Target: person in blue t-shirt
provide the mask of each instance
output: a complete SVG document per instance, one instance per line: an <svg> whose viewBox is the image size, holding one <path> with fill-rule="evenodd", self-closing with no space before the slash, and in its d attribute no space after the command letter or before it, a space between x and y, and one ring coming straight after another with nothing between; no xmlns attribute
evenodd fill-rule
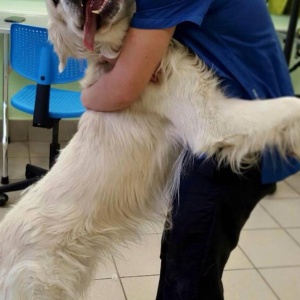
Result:
<svg viewBox="0 0 300 300"><path fill-rule="evenodd" d="M264 99L294 94L284 57L280 46L264 0L136 0L137 9L134 15L120 55L117 61L111 62L115 67L93 85L82 92L82 100L86 108L98 111L112 111L125 108L133 103L146 87L173 37L186 46L206 63L208 67L213 69L220 80L220 84L228 96L238 97L244 99ZM165 231L162 239L160 280L156 300L223 300L222 273L231 251L236 247L241 230L253 209L260 199L274 190L274 183L300 170L300 163L292 158L287 162L282 160L279 155L267 153L263 155L260 167L249 168L242 176L233 173L231 169L225 166L218 168L216 162L212 159L204 163L202 158L194 158L194 164L190 164L189 172L180 180L179 201L174 201L172 213L173 228Z"/></svg>

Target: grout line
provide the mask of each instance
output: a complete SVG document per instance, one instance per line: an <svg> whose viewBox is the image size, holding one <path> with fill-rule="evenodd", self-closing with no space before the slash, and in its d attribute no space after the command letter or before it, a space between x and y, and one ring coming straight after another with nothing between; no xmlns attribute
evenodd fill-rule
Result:
<svg viewBox="0 0 300 300"><path fill-rule="evenodd" d="M256 270L262 279L273 293L275 297L279 300L281 300L280 298L270 284L263 275L260 271L261 270L257 269Z"/></svg>
<svg viewBox="0 0 300 300"><path fill-rule="evenodd" d="M283 269L296 268L300 268L300 265L288 265L284 266L277 266L263 267L256 268L262 270L277 269Z"/></svg>
<svg viewBox="0 0 300 300"><path fill-rule="evenodd" d="M280 229L284 229L284 228L281 224L268 210L262 205L261 204L261 208L272 218L275 223L277 223L280 228ZM279 229L278 227L277 229Z"/></svg>
<svg viewBox="0 0 300 300"><path fill-rule="evenodd" d="M266 284L277 299L277 300L281 300L270 285L262 275L261 273L255 265L254 263L243 249L238 244L238 246L242 252L246 257L249 261L253 267L253 268L259 275Z"/></svg>
<svg viewBox="0 0 300 300"><path fill-rule="evenodd" d="M259 231L263 230L265 231L269 230L272 231L270 230L283 229L280 227L263 227L259 228L246 228L241 230L244 231Z"/></svg>
<svg viewBox="0 0 300 300"><path fill-rule="evenodd" d="M151 274L147 275L143 274L145 275L139 275L123 276L118 278L124 279L139 278L146 277L144 278L149 277L157 277L160 275L158 274Z"/></svg>
<svg viewBox="0 0 300 300"><path fill-rule="evenodd" d="M300 247L300 242L292 236L288 230L284 229L284 230L293 241Z"/></svg>
<svg viewBox="0 0 300 300"><path fill-rule="evenodd" d="M287 229L291 229L295 228L296 229L300 228L300 227L283 227L275 217L273 217L265 207L261 205L261 206L270 217L280 226L280 229L284 231L296 244L297 245L300 247L300 243L291 235Z"/></svg>
<svg viewBox="0 0 300 300"><path fill-rule="evenodd" d="M122 289L124 297L125 297L125 300L128 300L125 290L122 280L121 280L122 278L119 273L119 271L117 267L117 264L116 264L114 256L112 254L112 260L117 273L118 279Z"/></svg>
<svg viewBox="0 0 300 300"><path fill-rule="evenodd" d="M284 182L294 191L300 196L300 192L296 190L293 186L288 183L289 182L285 180ZM300 178L299 177L299 179L300 179Z"/></svg>
<svg viewBox="0 0 300 300"><path fill-rule="evenodd" d="M239 244L238 246L241 251L249 261L253 268L251 269L256 269L256 267L254 263L243 249Z"/></svg>

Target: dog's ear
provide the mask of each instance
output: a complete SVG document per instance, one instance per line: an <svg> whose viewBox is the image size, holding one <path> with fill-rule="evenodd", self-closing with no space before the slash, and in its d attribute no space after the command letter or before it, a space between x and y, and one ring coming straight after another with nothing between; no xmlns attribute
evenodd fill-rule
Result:
<svg viewBox="0 0 300 300"><path fill-rule="evenodd" d="M49 38L49 40L53 43L55 52L57 53L59 60L59 72L61 72L64 70L66 63L68 57L72 56L72 52L69 46L68 42L68 38L64 35L61 33L63 32L57 25L50 22L48 26Z"/></svg>

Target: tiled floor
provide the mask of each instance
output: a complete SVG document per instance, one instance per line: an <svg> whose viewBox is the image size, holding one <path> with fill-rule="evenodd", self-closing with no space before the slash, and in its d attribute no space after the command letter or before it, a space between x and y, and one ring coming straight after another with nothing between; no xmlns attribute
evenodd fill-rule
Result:
<svg viewBox="0 0 300 300"><path fill-rule="evenodd" d="M239 245L232 254L225 271L223 279L225 290L225 300L300 300L300 174L291 177L284 182L279 183L278 190L274 196L263 199L254 211L242 233ZM162 229L159 225L155 228L146 229L141 243L130 248L121 250L123 257L113 257L104 265L100 265L90 290L89 300L154 300L158 281L159 267L159 248ZM9 151L9 171L11 180L23 178L23 171L25 163L30 161L41 166L47 167L48 161L48 143L11 143ZM10 203L14 202L18 197L19 192L10 193ZM1 220L10 207L0 208L0 218Z"/></svg>

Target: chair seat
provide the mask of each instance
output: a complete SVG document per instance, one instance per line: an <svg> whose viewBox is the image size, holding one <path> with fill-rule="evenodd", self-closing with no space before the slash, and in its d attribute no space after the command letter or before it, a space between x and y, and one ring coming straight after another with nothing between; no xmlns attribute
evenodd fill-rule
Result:
<svg viewBox="0 0 300 300"><path fill-rule="evenodd" d="M51 88L50 96L50 100L49 117L54 119L69 118L73 118L80 117L86 109L83 106L80 99L80 92L74 91L69 91L53 88ZM22 111L33 115L34 111L36 91L36 85L28 85L15 94L11 99L12 106Z"/></svg>

